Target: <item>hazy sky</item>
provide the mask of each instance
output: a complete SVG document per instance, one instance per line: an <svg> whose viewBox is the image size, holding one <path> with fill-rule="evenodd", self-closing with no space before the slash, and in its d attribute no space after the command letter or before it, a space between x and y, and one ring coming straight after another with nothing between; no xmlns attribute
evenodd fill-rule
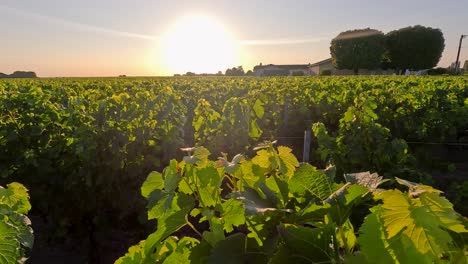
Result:
<svg viewBox="0 0 468 264"><path fill-rule="evenodd" d="M161 35L181 17L197 14L206 15L221 23L225 29L241 43L237 63L248 69L261 62L279 64L312 63L330 57L329 48L330 40L340 32L350 29L371 27L385 32L403 27L419 24L442 29L445 39L445 49L439 65L445 67L455 60L460 34L468 34L468 0L454 0L438 1L432 0L410 1L396 0L388 1L366 0L341 1L327 0L240 0L232 1L210 0L156 0L150 1L94 0L67 1L63 0L0 0L0 72L10 73L16 70L33 70L40 76L113 76L121 74L134 75L155 75L172 74L160 63ZM461 62L468 58L468 39L465 39L461 54Z"/></svg>

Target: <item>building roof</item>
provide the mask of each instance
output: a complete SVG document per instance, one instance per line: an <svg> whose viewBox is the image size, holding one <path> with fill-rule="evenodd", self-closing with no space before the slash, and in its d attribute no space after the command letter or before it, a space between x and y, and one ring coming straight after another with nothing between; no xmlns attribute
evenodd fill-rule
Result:
<svg viewBox="0 0 468 264"><path fill-rule="evenodd" d="M310 64L289 65L280 65L271 64L267 65L258 65L253 68L256 70L257 70L269 67L276 67L285 70L305 69L308 69L310 66Z"/></svg>
<svg viewBox="0 0 468 264"><path fill-rule="evenodd" d="M324 64L329 63L333 60L330 58L326 59L312 64L309 66L318 66Z"/></svg>

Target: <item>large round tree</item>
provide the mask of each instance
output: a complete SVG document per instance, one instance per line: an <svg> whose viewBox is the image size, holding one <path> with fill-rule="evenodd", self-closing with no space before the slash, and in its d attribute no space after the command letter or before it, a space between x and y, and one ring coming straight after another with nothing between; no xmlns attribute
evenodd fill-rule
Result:
<svg viewBox="0 0 468 264"><path fill-rule="evenodd" d="M358 74L359 69L374 69L380 67L385 47L385 38L383 32L373 29L366 28L368 29L360 29L342 32L331 41L330 51L331 53L332 61L335 67L339 69L348 69L353 70L355 74Z"/></svg>
<svg viewBox="0 0 468 264"><path fill-rule="evenodd" d="M418 70L431 68L437 65L440 59L445 46L443 34L440 29L436 29L418 25L416 26L408 27L389 32L386 36L386 41L389 58L393 67L399 70L411 69L412 70Z"/></svg>

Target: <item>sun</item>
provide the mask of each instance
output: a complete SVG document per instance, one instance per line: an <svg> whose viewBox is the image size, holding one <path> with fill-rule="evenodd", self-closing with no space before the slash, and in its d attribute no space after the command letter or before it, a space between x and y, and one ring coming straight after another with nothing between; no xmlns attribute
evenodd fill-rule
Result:
<svg viewBox="0 0 468 264"><path fill-rule="evenodd" d="M184 73L188 72L203 73L215 73L237 65L237 47L236 42L232 35L227 31L224 26L208 16L191 16L181 19L171 27L163 36L161 49L164 65L167 71L174 73Z"/></svg>

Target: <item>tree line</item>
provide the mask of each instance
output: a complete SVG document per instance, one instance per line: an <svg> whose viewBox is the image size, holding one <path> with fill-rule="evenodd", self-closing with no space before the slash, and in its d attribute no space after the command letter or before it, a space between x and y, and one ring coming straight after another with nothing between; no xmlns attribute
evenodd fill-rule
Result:
<svg viewBox="0 0 468 264"><path fill-rule="evenodd" d="M7 74L3 73L0 72L0 78L37 78L37 76L35 72L21 71L15 71L15 72L11 74Z"/></svg>
<svg viewBox="0 0 468 264"><path fill-rule="evenodd" d="M254 74L253 70L248 70L246 73L242 66L236 66L238 67L234 67L226 69L224 75L222 71L218 71L216 74L212 73L200 73L188 72L182 75L178 74L174 74L174 76L224 76L253 76Z"/></svg>
<svg viewBox="0 0 468 264"><path fill-rule="evenodd" d="M342 32L331 41L330 50L333 64L338 69L346 69L353 70L356 75L360 69L393 69L398 72L402 72L407 69L412 70L420 70L433 68L439 61L445 46L445 42L442 31L438 29L417 25L391 31L385 34L378 30L369 28L352 30Z"/></svg>

